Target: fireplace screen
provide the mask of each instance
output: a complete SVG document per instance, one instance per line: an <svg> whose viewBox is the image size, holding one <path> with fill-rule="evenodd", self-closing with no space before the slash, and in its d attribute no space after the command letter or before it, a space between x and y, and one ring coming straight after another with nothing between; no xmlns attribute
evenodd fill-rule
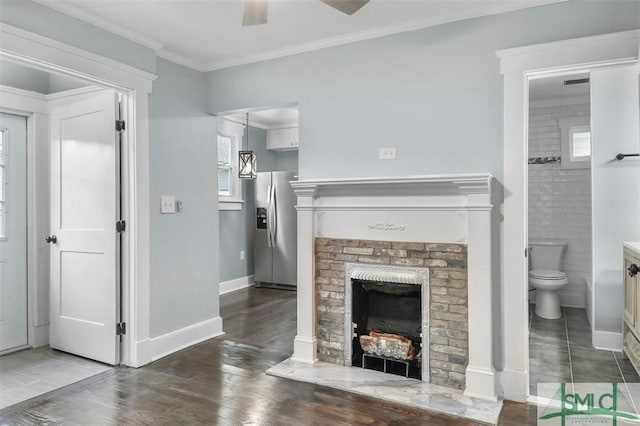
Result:
<svg viewBox="0 0 640 426"><path fill-rule="evenodd" d="M363 367L414 378L421 379L422 350L421 286L414 284L404 284L352 279L352 319L354 332L352 342L352 366Z"/></svg>

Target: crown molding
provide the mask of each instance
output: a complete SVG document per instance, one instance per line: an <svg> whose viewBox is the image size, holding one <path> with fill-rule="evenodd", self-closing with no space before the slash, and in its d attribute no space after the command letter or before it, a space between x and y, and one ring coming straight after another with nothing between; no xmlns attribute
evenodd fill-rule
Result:
<svg viewBox="0 0 640 426"><path fill-rule="evenodd" d="M12 87L13 86L0 85L0 93L3 93L17 95L24 97L31 98L42 101L47 101L47 95L38 92Z"/></svg>
<svg viewBox="0 0 640 426"><path fill-rule="evenodd" d="M570 1L571 0L539 0L534 4L523 7L516 2L505 4L496 4L483 13L467 13L454 19L439 18L435 19L432 17L359 31L325 39L274 50L257 54L244 56L233 59L212 62L207 66L207 71L213 71L231 67L283 57L361 41L378 38L386 36L420 29L452 22L456 22L479 17L492 15L541 6Z"/></svg>
<svg viewBox="0 0 640 426"><path fill-rule="evenodd" d="M73 97L81 95L101 91L105 88L97 86L91 85L89 86L83 87L52 93L44 95L47 101L57 100L62 99L68 97Z"/></svg>
<svg viewBox="0 0 640 426"><path fill-rule="evenodd" d="M57 0L32 0L44 6L88 23L122 37L156 51L163 48L164 43L120 25L114 22L85 11L68 3Z"/></svg>
<svg viewBox="0 0 640 426"><path fill-rule="evenodd" d="M205 64L190 58L184 56L165 48L163 48L156 51L156 56L163 59L173 62L200 72L207 72L208 68Z"/></svg>
<svg viewBox="0 0 640 426"><path fill-rule="evenodd" d="M432 17L379 27L292 46L226 60L206 62L190 58L166 48L163 42L123 26L115 22L85 11L80 8L58 0L33 0L42 5L86 22L154 50L159 57L201 72L206 72L293 55L380 37L473 18L492 15L541 6L569 1L570 0L533 0L534 3L523 7L518 2L498 3L494 4L481 13L466 13L453 19L449 18L436 18Z"/></svg>
<svg viewBox="0 0 640 426"><path fill-rule="evenodd" d="M0 85L0 93L12 94L43 101L49 101L61 99L68 97L72 97L84 94L105 90L103 87L92 85L53 93L45 94L38 92L4 85Z"/></svg>

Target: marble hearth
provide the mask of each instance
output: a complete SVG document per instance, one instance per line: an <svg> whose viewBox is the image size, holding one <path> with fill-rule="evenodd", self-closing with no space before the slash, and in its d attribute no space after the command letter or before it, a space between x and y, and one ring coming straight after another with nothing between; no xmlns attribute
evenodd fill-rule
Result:
<svg viewBox="0 0 640 426"><path fill-rule="evenodd" d="M404 377L391 375L375 371L338 365L322 362L311 364L295 361L290 358L267 370L267 374L303 382L311 383L378 399L414 408L422 409L468 419L479 423L497 425L502 407L502 401L489 401L465 396L461 390L451 388Z"/></svg>
<svg viewBox="0 0 640 426"><path fill-rule="evenodd" d="M460 410L473 412L478 398L488 401L499 412L493 354L492 294L492 231L491 176L486 174L468 174L380 178L304 180L291 183L298 198L298 278L297 331L292 358L269 370L270 374L326 385L382 398L381 385L415 395L407 400L395 401L422 408L438 409L425 406L424 401L467 401L449 413L458 415ZM420 381L352 367L328 364L348 364L345 331L345 263L383 264L391 267L422 268L428 270L430 289L425 310L430 327L437 324L438 334L423 332L429 342L429 376ZM322 314L334 310L333 320L340 321L341 331ZM348 379L338 380L336 374Z"/></svg>

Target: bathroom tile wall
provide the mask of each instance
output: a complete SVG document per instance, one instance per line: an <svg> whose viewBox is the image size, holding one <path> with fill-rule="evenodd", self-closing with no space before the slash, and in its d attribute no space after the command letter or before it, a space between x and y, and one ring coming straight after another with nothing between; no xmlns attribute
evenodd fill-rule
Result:
<svg viewBox="0 0 640 426"><path fill-rule="evenodd" d="M591 169L562 169L560 163L552 164L529 164L529 239L544 238L556 238L565 240L569 243L564 264L564 271L568 274L569 283L561 292L562 305L584 307L585 277L591 274ZM552 157L561 156L559 119L590 115L589 97L584 98L549 100L532 102L530 106L529 127L529 157Z"/></svg>

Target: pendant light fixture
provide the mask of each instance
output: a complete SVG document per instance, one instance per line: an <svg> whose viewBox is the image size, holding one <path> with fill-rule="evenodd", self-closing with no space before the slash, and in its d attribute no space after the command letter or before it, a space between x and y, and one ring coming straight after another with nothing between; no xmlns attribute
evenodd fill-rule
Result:
<svg viewBox="0 0 640 426"><path fill-rule="evenodd" d="M254 179L257 177L256 162L256 155L253 151L249 150L249 114L247 111L246 116L246 150L239 150L239 173L238 175L240 179Z"/></svg>

